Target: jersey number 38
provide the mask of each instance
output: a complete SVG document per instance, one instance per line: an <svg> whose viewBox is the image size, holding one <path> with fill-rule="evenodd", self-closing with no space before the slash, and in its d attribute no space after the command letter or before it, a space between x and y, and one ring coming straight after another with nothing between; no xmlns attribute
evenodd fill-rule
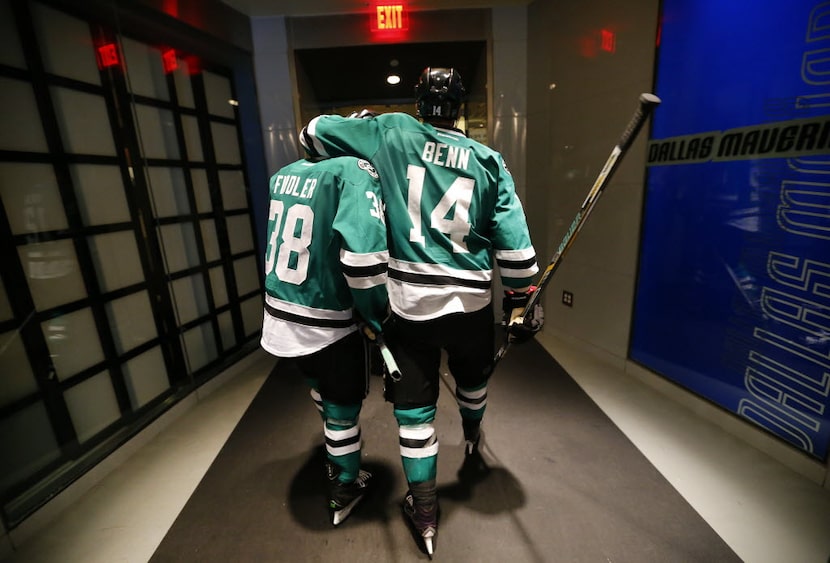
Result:
<svg viewBox="0 0 830 563"><path fill-rule="evenodd" d="M270 204L269 217L269 223L273 221L266 256L265 271L266 275L273 273L282 281L298 285L302 284L307 278L309 261L309 247L311 243L314 214L312 208L307 205L298 203L290 206L284 213L284 202L277 200L272 200ZM300 224L300 230L297 234L298 220ZM282 243L277 244L280 238Z"/></svg>

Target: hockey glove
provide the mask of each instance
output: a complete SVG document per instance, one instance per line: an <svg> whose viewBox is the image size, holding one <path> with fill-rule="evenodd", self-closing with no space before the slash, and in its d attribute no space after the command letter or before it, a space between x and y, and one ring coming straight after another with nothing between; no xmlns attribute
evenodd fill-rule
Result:
<svg viewBox="0 0 830 563"><path fill-rule="evenodd" d="M370 367L371 373L378 375L383 374L389 375L394 381L398 381L401 375L400 370L391 352L385 342L384 336L390 332L394 324L394 316L390 311L386 318L381 321L381 326L382 330L379 332L375 330L367 323L361 319L358 319L358 326L362 335L366 338L370 345Z"/></svg>
<svg viewBox="0 0 830 563"><path fill-rule="evenodd" d="M387 309L385 318L380 320L380 331L377 330L357 313L357 311L354 312L354 317L362 336L364 336L370 344L376 344L378 340L382 340L384 334L388 333L393 324L394 315Z"/></svg>
<svg viewBox="0 0 830 563"><path fill-rule="evenodd" d="M529 302L532 294L537 290L536 286L532 286L525 292L517 292L510 290L505 290L505 296L503 300L503 324L507 333L510 343L523 343L532 338L541 330L544 323L544 312L541 304L537 301L526 316L522 317L522 313Z"/></svg>

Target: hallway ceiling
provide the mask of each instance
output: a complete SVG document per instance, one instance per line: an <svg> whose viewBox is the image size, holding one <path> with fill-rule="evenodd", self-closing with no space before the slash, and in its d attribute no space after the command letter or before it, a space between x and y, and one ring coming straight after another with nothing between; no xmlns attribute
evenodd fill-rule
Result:
<svg viewBox="0 0 830 563"><path fill-rule="evenodd" d="M404 104L409 111L414 111L413 88L424 66L450 66L458 69L471 98L482 99L486 88L485 41L480 42L432 43L409 44L405 43L299 50L294 53L303 98L334 107L353 104L368 106L378 104ZM354 0L222 0L225 4L250 17L286 16L297 17L369 12L378 1ZM412 11L486 8L528 5L529 0L405 0L406 7ZM392 69L401 77L401 84L391 87L384 80Z"/></svg>

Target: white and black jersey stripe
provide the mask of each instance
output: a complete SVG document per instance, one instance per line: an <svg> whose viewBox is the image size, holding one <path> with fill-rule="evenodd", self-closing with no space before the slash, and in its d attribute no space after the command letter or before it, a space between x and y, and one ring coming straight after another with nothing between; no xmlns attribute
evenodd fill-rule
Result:
<svg viewBox="0 0 830 563"><path fill-rule="evenodd" d="M315 352L357 330L351 308L338 311L313 308L277 299L266 293L262 343L264 349L275 355L289 357L305 355Z"/></svg>
<svg viewBox="0 0 830 563"><path fill-rule="evenodd" d="M506 283L510 278L521 279L534 276L538 271L538 267L535 250L531 247L529 248L514 250L503 250L495 249L494 254L501 276L507 285L511 286L515 284Z"/></svg>
<svg viewBox="0 0 830 563"><path fill-rule="evenodd" d="M388 251L366 254L357 254L343 249L340 253L340 260L343 273L350 288L357 289L365 289L386 285L388 268Z"/></svg>

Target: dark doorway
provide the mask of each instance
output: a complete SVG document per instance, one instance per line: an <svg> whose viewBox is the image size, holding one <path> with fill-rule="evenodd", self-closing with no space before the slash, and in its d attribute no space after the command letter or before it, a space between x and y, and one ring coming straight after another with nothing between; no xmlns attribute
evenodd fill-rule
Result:
<svg viewBox="0 0 830 563"><path fill-rule="evenodd" d="M486 122L487 74L485 41L413 43L295 50L295 63L301 115L304 122L321 113L337 113L342 115L367 107L380 112L399 111L414 114L414 87L422 70L427 66L453 67L458 70L468 92L467 125L477 122L477 127ZM391 85L386 82L386 77L393 72L401 78L399 84Z"/></svg>

